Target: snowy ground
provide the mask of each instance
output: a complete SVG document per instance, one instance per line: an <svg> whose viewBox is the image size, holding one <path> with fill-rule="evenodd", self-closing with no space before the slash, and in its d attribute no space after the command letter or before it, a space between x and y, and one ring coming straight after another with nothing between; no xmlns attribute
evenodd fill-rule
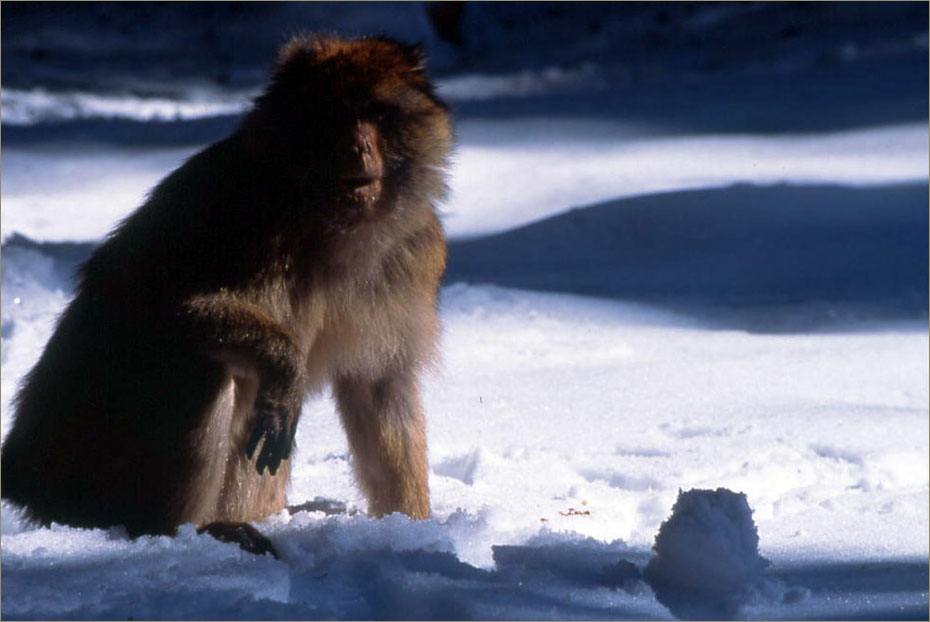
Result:
<svg viewBox="0 0 930 622"><path fill-rule="evenodd" d="M766 93L733 93L733 115L724 107L674 116L670 86L631 94L607 114L580 114L617 93L586 90L579 83L613 74L598 65L579 73L447 74L440 83L460 111L449 201L443 207L451 264L442 292L443 366L425 381L434 518L417 524L401 516L370 520L353 482L347 446L328 394L307 401L298 434L290 501L296 504L322 497L346 511L283 513L258 525L274 540L283 560L253 557L184 526L177 538L126 539L120 531L31 528L7 504L2 505L2 617L72 619L669 619L689 612L660 601L644 575L656 536L682 490L724 488L745 494L753 515L736 510L734 532L715 514L708 529L727 552L756 524L759 553L770 562L753 588L738 594L735 613L704 594L695 596L705 616L753 619L927 619L930 512L930 370L928 366L928 134L926 118L907 113L909 100L926 98L926 83L874 96L854 85L819 94L834 117L797 99L768 105ZM12 423L11 400L20 379L35 361L71 291L70 273L117 220L134 208L157 180L230 125L246 93L237 85L218 94L171 96L165 102L117 93L88 101L65 89L44 99L3 91L0 403L4 436ZM726 556L686 531L666 562L691 578L726 583ZM795 93L820 85L818 68L798 78ZM876 84L902 70L889 62ZM730 551L737 562L754 563L751 554ZM578 88L569 105L561 90Z"/></svg>

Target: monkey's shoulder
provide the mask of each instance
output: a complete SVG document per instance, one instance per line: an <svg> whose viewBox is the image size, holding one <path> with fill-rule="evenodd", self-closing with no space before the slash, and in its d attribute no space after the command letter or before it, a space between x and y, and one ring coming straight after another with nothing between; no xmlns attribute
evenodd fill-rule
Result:
<svg viewBox="0 0 930 622"><path fill-rule="evenodd" d="M419 288L436 289L444 273L447 255L446 240L440 223L434 212L430 210L421 226L411 231L385 253L382 263L386 279L393 285L400 285L406 282L410 285Z"/></svg>

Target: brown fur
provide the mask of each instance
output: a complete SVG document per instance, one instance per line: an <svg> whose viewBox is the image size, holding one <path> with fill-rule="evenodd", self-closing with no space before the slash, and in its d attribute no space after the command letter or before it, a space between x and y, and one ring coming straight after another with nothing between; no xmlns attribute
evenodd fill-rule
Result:
<svg viewBox="0 0 930 622"><path fill-rule="evenodd" d="M16 418L2 450L2 493L38 521L93 527L123 524L131 534L172 532L179 524L253 521L283 509L295 428L304 396L331 382L371 513L404 512L417 519L429 516L424 418L417 387L418 372L433 356L437 338L436 295L445 262L445 240L433 205L444 191L443 172L452 137L446 109L432 93L419 52L388 40L297 37L284 46L272 82L235 134L204 149L160 183L143 206L121 223L81 269L78 291L16 399Z"/></svg>

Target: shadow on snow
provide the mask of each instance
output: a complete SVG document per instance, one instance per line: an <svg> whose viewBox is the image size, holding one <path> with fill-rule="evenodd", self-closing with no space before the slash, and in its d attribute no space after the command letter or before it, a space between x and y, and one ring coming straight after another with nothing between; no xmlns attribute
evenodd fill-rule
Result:
<svg viewBox="0 0 930 622"><path fill-rule="evenodd" d="M509 231L481 238L452 241L446 283L464 282L619 299L658 305L690 315L717 327L769 332L790 332L841 328L848 321L925 320L928 310L928 187L924 183L865 188L779 185L771 186L736 185L725 188L675 192L613 201L564 213Z"/></svg>
<svg viewBox="0 0 930 622"><path fill-rule="evenodd" d="M640 572L651 553L619 550L613 545L591 541L535 546L494 546L495 566L488 571L473 567L447 552L370 550L327 552L319 534L312 530L279 537L283 549L291 549L282 562L240 554L197 568L199 562L210 557L179 547L144 548L136 555L116 554L80 564L65 558L54 564L47 557L9 554L3 556L4 594L30 590L36 592L28 618L79 619L122 619L134 615L149 616L156 612L163 618L290 619L670 619L667 611L656 603ZM927 619L927 560L876 560L858 562L814 563L772 568L765 575L791 588L805 588L805 596L781 603L776 599L753 604L741 613L771 619L801 619L894 620ZM289 586L275 598L234 587L247 581L258 565L267 582ZM71 609L62 595L87 589L99 590L99 598ZM164 565L180 562L181 573L199 574L195 586L163 573ZM883 607L882 593L891 593L908 604L894 608ZM138 578L142 594L120 580L127 574ZM18 612L4 609L4 618L19 619ZM209 543L209 549L225 545Z"/></svg>

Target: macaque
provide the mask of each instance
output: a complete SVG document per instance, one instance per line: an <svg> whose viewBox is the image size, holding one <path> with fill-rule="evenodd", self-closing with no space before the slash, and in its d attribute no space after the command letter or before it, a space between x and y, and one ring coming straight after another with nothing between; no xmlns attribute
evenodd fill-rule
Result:
<svg viewBox="0 0 930 622"><path fill-rule="evenodd" d="M444 172L453 137L449 117L427 77L421 51L387 39L298 36L283 46L270 84L232 135L205 148L160 182L145 203L118 226L80 268L77 289L38 362L24 380L15 401L15 420L2 448L2 494L39 524L59 523L83 527L125 526L129 535L174 533L178 525L190 523L220 538L246 542L258 535L246 525L283 509L296 428L305 396L331 383L360 483L375 517L399 511L419 520L430 516L424 415L418 391L418 373L435 358L438 336L437 291L445 265L445 239L434 207L445 191Z"/></svg>

